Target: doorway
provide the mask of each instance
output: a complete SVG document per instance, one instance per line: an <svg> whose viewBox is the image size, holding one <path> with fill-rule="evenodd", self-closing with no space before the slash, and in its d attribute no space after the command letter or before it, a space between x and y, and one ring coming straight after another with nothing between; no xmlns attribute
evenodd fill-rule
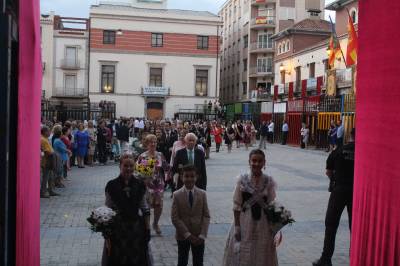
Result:
<svg viewBox="0 0 400 266"><path fill-rule="evenodd" d="M147 105L147 119L152 120L161 120L163 117L163 103L159 102L148 102Z"/></svg>

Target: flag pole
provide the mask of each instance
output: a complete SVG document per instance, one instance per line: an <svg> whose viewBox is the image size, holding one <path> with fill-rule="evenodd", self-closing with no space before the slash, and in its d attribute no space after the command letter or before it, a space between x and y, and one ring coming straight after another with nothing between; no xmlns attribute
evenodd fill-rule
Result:
<svg viewBox="0 0 400 266"><path fill-rule="evenodd" d="M347 67L347 65L345 57L343 51L341 47L340 42L337 36L333 22L330 15L329 14L329 18L332 26L332 32L334 36L334 38L336 38L339 43L339 47L341 52L342 57L346 67Z"/></svg>

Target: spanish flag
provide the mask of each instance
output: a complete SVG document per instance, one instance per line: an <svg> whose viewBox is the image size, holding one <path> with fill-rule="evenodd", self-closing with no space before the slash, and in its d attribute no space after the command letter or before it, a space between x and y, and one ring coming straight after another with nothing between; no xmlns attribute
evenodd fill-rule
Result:
<svg viewBox="0 0 400 266"><path fill-rule="evenodd" d="M357 63L358 40L357 34L355 30L353 22L351 17L349 13L348 16L348 42L347 47L346 60L347 66L351 66Z"/></svg>

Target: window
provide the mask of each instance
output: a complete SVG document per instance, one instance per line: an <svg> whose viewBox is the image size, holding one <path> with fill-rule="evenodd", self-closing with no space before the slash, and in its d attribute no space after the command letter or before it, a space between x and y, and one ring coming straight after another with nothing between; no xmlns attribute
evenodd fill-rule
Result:
<svg viewBox="0 0 400 266"><path fill-rule="evenodd" d="M242 94L245 95L247 95L247 82L243 82L242 86L243 86Z"/></svg>
<svg viewBox="0 0 400 266"><path fill-rule="evenodd" d="M77 48L75 47L66 47L66 58L65 56L66 61L65 63L69 66L76 66L77 60Z"/></svg>
<svg viewBox="0 0 400 266"><path fill-rule="evenodd" d="M286 51L290 51L290 43L288 40L286 43Z"/></svg>
<svg viewBox="0 0 400 266"><path fill-rule="evenodd" d="M309 78L315 78L315 63L310 63L309 66Z"/></svg>
<svg viewBox="0 0 400 266"><path fill-rule="evenodd" d="M324 65L324 71L330 70L329 69L328 59L325 59L322 61Z"/></svg>
<svg viewBox="0 0 400 266"><path fill-rule="evenodd" d="M204 70L198 69L196 71L196 79L195 90L196 96L207 96L208 92L208 70Z"/></svg>
<svg viewBox="0 0 400 266"><path fill-rule="evenodd" d="M285 84L285 71L284 70L280 72L281 78L281 84Z"/></svg>
<svg viewBox="0 0 400 266"><path fill-rule="evenodd" d="M267 48L271 49L273 47L273 43L271 39L272 33L268 33L266 34L262 34L258 35L258 48Z"/></svg>
<svg viewBox="0 0 400 266"><path fill-rule="evenodd" d="M209 46L209 37L207 36L198 36L197 39L197 47L198 49L202 49L207 50Z"/></svg>
<svg viewBox="0 0 400 266"><path fill-rule="evenodd" d="M247 71L248 67L247 69L248 65L247 67L248 60L246 59L245 59L243 61L243 71Z"/></svg>
<svg viewBox="0 0 400 266"><path fill-rule="evenodd" d="M104 30L103 33L103 44L115 44L115 40L116 32L112 30Z"/></svg>
<svg viewBox="0 0 400 266"><path fill-rule="evenodd" d="M358 23L358 17L357 10L354 8L353 7L350 11L350 13L353 23L356 24Z"/></svg>
<svg viewBox="0 0 400 266"><path fill-rule="evenodd" d="M258 58L257 61L257 72L260 73L271 73L272 71L272 61L273 61L271 57L266 57L268 58Z"/></svg>
<svg viewBox="0 0 400 266"><path fill-rule="evenodd" d="M300 91L301 85L301 66L299 66L295 68L296 76L296 82L295 91Z"/></svg>
<svg viewBox="0 0 400 266"><path fill-rule="evenodd" d="M150 77L149 86L154 87L162 87L162 68L150 68Z"/></svg>
<svg viewBox="0 0 400 266"><path fill-rule="evenodd" d="M161 33L152 33L151 38L152 38L151 41L152 47L163 47L163 34Z"/></svg>
<svg viewBox="0 0 400 266"><path fill-rule="evenodd" d="M64 77L64 87L66 91L72 90L73 91L76 87L76 83L77 79L76 75L66 74Z"/></svg>
<svg viewBox="0 0 400 266"><path fill-rule="evenodd" d="M245 35L243 38L244 49L245 48L249 47L248 46L248 35Z"/></svg>
<svg viewBox="0 0 400 266"><path fill-rule="evenodd" d="M115 89L115 66L113 65L102 65L101 68L101 92L104 93L114 93Z"/></svg>

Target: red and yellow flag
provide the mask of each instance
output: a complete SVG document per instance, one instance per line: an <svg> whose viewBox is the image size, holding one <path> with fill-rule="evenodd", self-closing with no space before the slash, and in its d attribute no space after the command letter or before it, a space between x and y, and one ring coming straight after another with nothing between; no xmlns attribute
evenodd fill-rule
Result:
<svg viewBox="0 0 400 266"><path fill-rule="evenodd" d="M351 66L357 63L358 42L358 39L351 16L349 14L348 17L348 42L347 47L346 60L347 66Z"/></svg>
<svg viewBox="0 0 400 266"><path fill-rule="evenodd" d="M334 67L335 60L337 57L337 56L341 54L341 50L339 40L332 34L330 39L329 46L329 52L330 50L328 61L329 66L332 68Z"/></svg>

